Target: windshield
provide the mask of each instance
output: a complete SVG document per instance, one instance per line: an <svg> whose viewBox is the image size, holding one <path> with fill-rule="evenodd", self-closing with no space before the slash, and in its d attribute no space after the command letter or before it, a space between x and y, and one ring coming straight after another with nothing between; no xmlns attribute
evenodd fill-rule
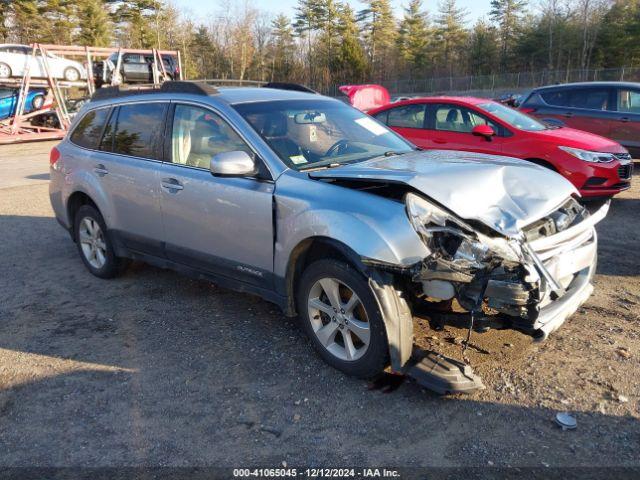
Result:
<svg viewBox="0 0 640 480"><path fill-rule="evenodd" d="M508 124L518 129L526 131L539 131L546 130L548 127L533 118L514 109L494 102L477 105L482 109L496 116Z"/></svg>
<svg viewBox="0 0 640 480"><path fill-rule="evenodd" d="M358 162L384 155L400 154L412 151L414 147L377 121L363 113L339 101L313 100L276 101L240 104L233 106L262 137L289 168L300 170Z"/></svg>

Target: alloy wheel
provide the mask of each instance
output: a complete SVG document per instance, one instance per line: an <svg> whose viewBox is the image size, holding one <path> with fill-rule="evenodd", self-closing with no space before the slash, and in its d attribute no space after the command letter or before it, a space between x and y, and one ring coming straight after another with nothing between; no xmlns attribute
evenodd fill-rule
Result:
<svg viewBox="0 0 640 480"><path fill-rule="evenodd" d="M357 360L365 354L368 348L370 340L370 323L364 306L360 298L348 285L334 278L324 278L317 281L309 291L308 302L308 308L309 318L314 332L321 345L329 352L340 360L347 361Z"/></svg>
<svg viewBox="0 0 640 480"><path fill-rule="evenodd" d="M76 81L78 80L80 76L78 71L74 68L68 68L65 72L65 78L66 80L71 82Z"/></svg>
<svg viewBox="0 0 640 480"><path fill-rule="evenodd" d="M96 269L100 269L106 264L106 250L107 248L103 233L98 223L94 218L86 217L81 220L79 231L79 240L83 254L90 265Z"/></svg>
<svg viewBox="0 0 640 480"><path fill-rule="evenodd" d="M4 64L0 64L0 78L9 78L11 75L11 71L8 65Z"/></svg>

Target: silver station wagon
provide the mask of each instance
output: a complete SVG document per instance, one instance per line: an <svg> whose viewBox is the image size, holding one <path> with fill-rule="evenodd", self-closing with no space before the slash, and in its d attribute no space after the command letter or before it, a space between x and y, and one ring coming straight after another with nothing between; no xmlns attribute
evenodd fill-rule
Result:
<svg viewBox="0 0 640 480"><path fill-rule="evenodd" d="M348 374L368 378L386 369L412 375L425 385L443 392L471 390L480 384L467 365L413 348L413 316L425 317L434 328L450 325L478 332L509 327L542 340L561 325L591 294L597 247L595 224L606 215L608 203L591 214L575 200L579 194L568 181L551 171L517 159L454 151L421 151L372 118L342 102L290 84L271 84L261 88L218 88L191 82L168 82L159 90L142 92L102 88L78 115L68 135L51 153L50 199L58 221L69 231L89 272L104 279L118 275L131 258L210 280L228 288L254 293L280 306L286 316L298 316L313 345L327 363Z"/></svg>

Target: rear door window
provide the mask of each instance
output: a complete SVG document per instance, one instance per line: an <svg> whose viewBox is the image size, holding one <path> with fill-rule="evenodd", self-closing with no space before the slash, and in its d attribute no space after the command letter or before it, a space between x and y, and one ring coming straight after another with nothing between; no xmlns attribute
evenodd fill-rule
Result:
<svg viewBox="0 0 640 480"><path fill-rule="evenodd" d="M100 141L103 131L110 109L107 108L100 109L89 111L79 122L70 136L70 140L75 144L85 148L96 149Z"/></svg>
<svg viewBox="0 0 640 480"><path fill-rule="evenodd" d="M389 109L388 114L387 125L392 127L405 128L415 128L420 129L424 128L425 109L427 105L421 104L412 104Z"/></svg>
<svg viewBox="0 0 640 480"><path fill-rule="evenodd" d="M125 55L123 59L123 62L127 64L137 64L146 63L144 58L142 55L132 54L128 54L130 55Z"/></svg>
<svg viewBox="0 0 640 480"><path fill-rule="evenodd" d="M609 106L610 89L602 88L604 89L592 88L580 88L571 91L569 94L569 106L575 108L580 108L594 110L608 110L610 105Z"/></svg>
<svg viewBox="0 0 640 480"><path fill-rule="evenodd" d="M120 106L118 110L113 146L114 153L152 159L159 159L161 149L167 103L141 103Z"/></svg>

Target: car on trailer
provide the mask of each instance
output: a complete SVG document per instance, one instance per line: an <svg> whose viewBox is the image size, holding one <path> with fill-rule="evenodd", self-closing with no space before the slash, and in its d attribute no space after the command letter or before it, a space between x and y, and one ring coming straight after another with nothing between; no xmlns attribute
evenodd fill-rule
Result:
<svg viewBox="0 0 640 480"><path fill-rule="evenodd" d="M633 164L629 152L617 142L604 137L571 128L544 123L519 111L495 101L482 98L441 96L417 98L372 109L368 113L419 147L426 149L466 151L502 155L523 159L560 173L572 183L584 198L597 199L610 197L629 188L631 184Z"/></svg>
<svg viewBox="0 0 640 480"><path fill-rule="evenodd" d="M20 91L18 88L12 88L2 87L0 82L0 121L11 117L15 115ZM46 95L46 89L30 89L26 96L24 112L22 113L30 113L39 110L44 106Z"/></svg>
<svg viewBox="0 0 640 480"><path fill-rule="evenodd" d="M47 66L48 64L52 78L65 80L71 82L81 81L87 79L87 74L83 65L79 62L64 58L49 52L46 53L46 64L40 50L34 57L32 47L27 45L11 44L0 44L0 79L5 78L22 78L26 73L28 65L30 75L35 78L47 78Z"/></svg>
<svg viewBox="0 0 640 480"><path fill-rule="evenodd" d="M107 60L103 61L94 62L93 67L94 78L97 87L107 84L111 84L115 80L115 84L146 83L154 83L153 68L154 61L153 55L127 52L122 54L120 69L119 74L115 73L118 62L119 52L114 52ZM169 54L161 54L164 69L170 80L175 80L180 78L180 71L177 56Z"/></svg>
<svg viewBox="0 0 640 480"><path fill-rule="evenodd" d="M441 392L473 390L481 384L466 365L413 348L413 315L426 316L435 328L453 324L483 333L489 328L515 329L542 340L562 325L591 294L597 254L595 224L607 214L608 202L592 214L576 201L577 191L565 178L535 164L511 158L470 152L421 151L379 122L343 102L283 84L261 88L217 88L190 82L166 82L157 90L100 89L78 115L65 139L51 151L50 200L57 219L77 244L79 255L89 272L104 279L120 274L131 258L259 295L281 307L286 316L297 316L320 356L329 364L348 374L368 378L388 367L415 376L422 384Z"/></svg>

